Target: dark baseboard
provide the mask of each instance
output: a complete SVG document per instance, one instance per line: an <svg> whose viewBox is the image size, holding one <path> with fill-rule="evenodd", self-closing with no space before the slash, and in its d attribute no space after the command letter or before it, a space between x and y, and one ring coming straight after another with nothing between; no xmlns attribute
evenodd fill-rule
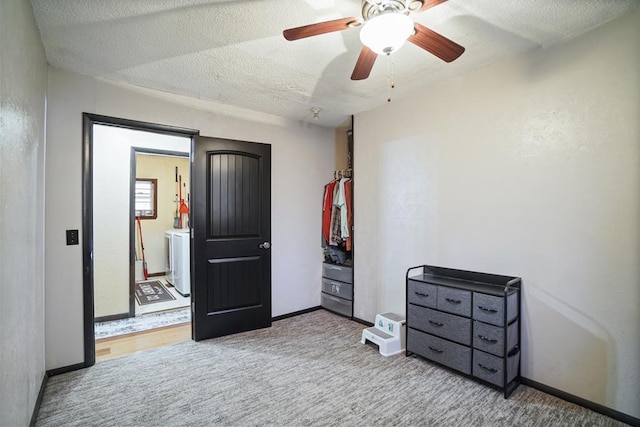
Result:
<svg viewBox="0 0 640 427"><path fill-rule="evenodd" d="M77 364L71 365L63 367L52 369L47 371L47 376L50 376L49 377L58 375L77 370L82 369L88 367L85 363L79 363Z"/></svg>
<svg viewBox="0 0 640 427"><path fill-rule="evenodd" d="M358 323L365 325L369 327L374 326L374 324L370 322L354 317L353 316L352 320Z"/></svg>
<svg viewBox="0 0 640 427"><path fill-rule="evenodd" d="M157 277L165 276L168 274L165 272L160 272L156 273L150 273L148 274L148 278Z"/></svg>
<svg viewBox="0 0 640 427"><path fill-rule="evenodd" d="M586 408L627 424L634 426L640 426L640 419L593 402L587 400L571 394L532 380L527 378L521 377L521 384L525 385L567 401Z"/></svg>
<svg viewBox="0 0 640 427"><path fill-rule="evenodd" d="M95 317L94 323L100 322L103 322L119 320L127 318L134 317L128 312L125 313L122 313L118 314L99 317Z"/></svg>
<svg viewBox="0 0 640 427"><path fill-rule="evenodd" d="M277 316L272 318L272 321L276 321L308 313L319 310L322 308L319 306L315 306L317 307L313 307L306 309L290 313L283 315Z"/></svg>
<svg viewBox="0 0 640 427"><path fill-rule="evenodd" d="M30 427L34 427L37 420L37 418L40 408L44 394L45 388L49 377L46 373L43 377L37 398L34 407L31 419L29 425Z"/></svg>

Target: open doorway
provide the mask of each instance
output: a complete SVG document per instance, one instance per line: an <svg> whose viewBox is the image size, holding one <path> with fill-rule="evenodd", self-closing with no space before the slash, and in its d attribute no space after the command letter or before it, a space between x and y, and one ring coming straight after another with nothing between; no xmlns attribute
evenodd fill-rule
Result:
<svg viewBox="0 0 640 427"><path fill-rule="evenodd" d="M190 187L190 155L193 133L172 132L163 127L159 130L152 124L150 129L143 123L123 121L133 125L123 126L120 119L112 119L116 122L91 122L90 155L90 181L85 183L85 198L88 183L90 187L91 222L85 225L85 235L91 230L91 242L92 271L88 278L91 282L93 312L91 318L91 338L85 326L85 342L90 338L93 342L93 361L101 356L100 341L126 336L135 350L138 346L135 342L136 335L153 329L191 322L189 260L190 256L189 213L181 213L180 224L175 223L176 211L180 213L180 201L188 210ZM176 289L173 281L169 239L165 236L173 231L186 236L181 259L186 259L187 271L183 273L183 284L179 293ZM189 340L191 324L184 337ZM89 319L85 312L85 325ZM179 177L176 183L176 170ZM136 194L139 202L136 207Z"/></svg>
<svg viewBox="0 0 640 427"><path fill-rule="evenodd" d="M191 219L194 227L189 224L191 320L184 339L202 340L238 332L271 326L271 145L199 136L199 131L96 115L85 113L83 128L83 287L85 368L96 363L95 302L98 297L94 285L99 260L118 256L126 258L107 274L110 295L123 295L120 311L109 316L135 317L135 305L128 288L123 290L119 283L135 283L135 234L131 195L134 191L127 191L134 167L124 159L107 162L108 157L122 150L131 155L131 149L153 148L157 150L182 151L170 148L144 145L151 136L179 137L189 143L192 207ZM102 238L119 242L104 250L97 249L101 238L94 227L95 217L125 206L125 215L112 215L118 220L105 228ZM101 185L94 185L94 167L106 166L110 178ZM104 191L121 197L101 206L94 203L94 196ZM125 169L128 174L122 187L119 182L118 169ZM98 139L105 139L105 151L98 152ZM166 345L167 341L161 338L158 345ZM118 141L123 138L128 139L128 145ZM129 259L128 280L126 267L126 259ZM134 351L153 347L140 348L134 344ZM243 292L227 292L233 288Z"/></svg>
<svg viewBox="0 0 640 427"><path fill-rule="evenodd" d="M133 247L135 262L135 273L130 298L135 303L135 317L155 318L155 323L160 325L177 323L186 318L190 320L190 250L190 226L189 221L190 191L190 165L188 153L172 152L148 149L132 148L132 162L135 171L131 175L131 189L133 196L131 204L133 211L130 217L134 223ZM155 312L157 316L144 316Z"/></svg>

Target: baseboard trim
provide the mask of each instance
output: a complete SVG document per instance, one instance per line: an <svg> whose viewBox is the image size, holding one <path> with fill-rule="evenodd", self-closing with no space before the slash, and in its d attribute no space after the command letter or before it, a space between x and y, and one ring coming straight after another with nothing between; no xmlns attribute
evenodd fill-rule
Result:
<svg viewBox="0 0 640 427"><path fill-rule="evenodd" d="M355 317L352 317L352 320L356 322L367 326L370 327L374 326L375 325L371 322L366 321Z"/></svg>
<svg viewBox="0 0 640 427"><path fill-rule="evenodd" d="M321 309L321 307L319 306L315 306L310 308L290 313L278 316L272 318L272 321L277 321L296 316L316 311Z"/></svg>
<svg viewBox="0 0 640 427"><path fill-rule="evenodd" d="M87 367L89 366L84 363L80 363L76 364L53 369L47 371L47 376L50 376L49 377L58 375L77 370L82 369Z"/></svg>
<svg viewBox="0 0 640 427"><path fill-rule="evenodd" d="M36 423L39 412L43 398L45 389L49 377L46 372L43 377L37 398L34 407L29 425L29 427L34 427Z"/></svg>
<svg viewBox="0 0 640 427"><path fill-rule="evenodd" d="M640 419L604 406L596 403L549 386L524 377L521 377L521 384L525 385L575 404L599 413L614 419L633 426L640 426Z"/></svg>
<svg viewBox="0 0 640 427"><path fill-rule="evenodd" d="M128 312L124 312L126 313L122 313L118 314L99 317L95 317L94 323L101 322L113 321L118 320L134 317Z"/></svg>
<svg viewBox="0 0 640 427"><path fill-rule="evenodd" d="M166 276L168 274L165 272L159 272L155 273L149 273L147 277L149 278L156 277Z"/></svg>

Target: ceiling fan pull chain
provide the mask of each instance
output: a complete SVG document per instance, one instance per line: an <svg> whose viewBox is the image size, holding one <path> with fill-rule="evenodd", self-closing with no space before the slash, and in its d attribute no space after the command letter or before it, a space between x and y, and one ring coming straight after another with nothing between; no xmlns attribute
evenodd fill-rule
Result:
<svg viewBox="0 0 640 427"><path fill-rule="evenodd" d="M393 62L390 54L387 54L388 62L388 93L387 102L391 102L391 91L395 86L395 84L393 78Z"/></svg>
<svg viewBox="0 0 640 427"><path fill-rule="evenodd" d="M394 65L393 61L390 56L391 75L391 89L395 88L394 75Z"/></svg>
<svg viewBox="0 0 640 427"><path fill-rule="evenodd" d="M388 66L387 79L388 80L387 89L388 94L387 98L387 102L391 102L391 64L390 55L387 55Z"/></svg>

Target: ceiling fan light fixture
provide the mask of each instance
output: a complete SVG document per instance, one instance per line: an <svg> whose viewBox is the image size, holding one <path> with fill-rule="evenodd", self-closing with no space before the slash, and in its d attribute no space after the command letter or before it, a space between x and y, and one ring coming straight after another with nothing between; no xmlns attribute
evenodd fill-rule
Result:
<svg viewBox="0 0 640 427"><path fill-rule="evenodd" d="M377 54L389 54L399 49L414 31L414 24L410 17L403 13L394 12L381 14L374 17L366 22L360 32L360 38L363 44Z"/></svg>

